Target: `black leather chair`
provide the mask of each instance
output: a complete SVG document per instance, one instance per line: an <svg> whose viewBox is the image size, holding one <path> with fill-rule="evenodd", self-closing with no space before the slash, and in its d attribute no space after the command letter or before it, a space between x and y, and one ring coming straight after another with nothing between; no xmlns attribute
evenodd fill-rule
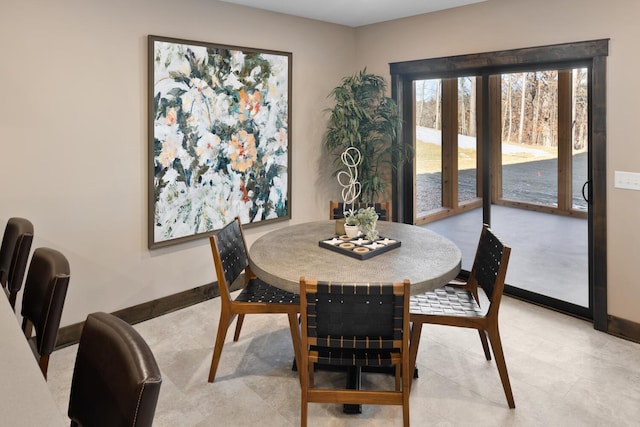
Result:
<svg viewBox="0 0 640 427"><path fill-rule="evenodd" d="M34 234L34 228L32 224L29 220L22 218L14 217L9 219L5 228L3 239L0 248L0 283L8 296L11 306L15 309L17 295L20 290L22 285Z"/></svg>
<svg viewBox="0 0 640 427"><path fill-rule="evenodd" d="M162 381L160 371L152 352L145 341L133 327L122 320L110 314L100 312L87 315L80 340L72 379L68 412L72 426L113 427L138 427L151 426L153 420Z"/></svg>
<svg viewBox="0 0 640 427"><path fill-rule="evenodd" d="M69 263L64 255L58 251L50 248L38 248L34 251L25 283L21 313L23 317L22 328L35 354L39 359L39 365L46 380L47 373L49 358L55 347L61 316L66 296L70 275ZM31 335L35 327L35 338Z"/></svg>

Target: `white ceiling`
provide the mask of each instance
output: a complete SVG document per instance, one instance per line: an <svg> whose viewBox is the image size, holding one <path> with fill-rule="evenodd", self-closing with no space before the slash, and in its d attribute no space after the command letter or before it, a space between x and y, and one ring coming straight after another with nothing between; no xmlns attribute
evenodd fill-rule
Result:
<svg viewBox="0 0 640 427"><path fill-rule="evenodd" d="M226 2L286 14L349 26L354 27L396 19L482 2L488 0L220 0Z"/></svg>

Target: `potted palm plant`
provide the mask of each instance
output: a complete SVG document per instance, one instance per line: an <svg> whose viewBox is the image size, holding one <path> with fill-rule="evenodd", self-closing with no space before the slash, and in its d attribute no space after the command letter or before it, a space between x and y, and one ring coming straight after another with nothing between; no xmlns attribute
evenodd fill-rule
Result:
<svg viewBox="0 0 640 427"><path fill-rule="evenodd" d="M385 179L388 173L395 170L400 163L411 158L412 152L411 148L405 144L399 145L396 140L401 128L401 122L397 106L394 100L386 95L386 84L383 77L368 72L366 68L354 75L346 77L342 80L341 84L332 90L329 96L335 98L335 106L331 109L327 132L324 138L324 143L328 152L335 155L336 175L342 168L341 155L352 146L359 151L361 158L355 170L360 189L356 202L371 203L375 202L380 194L384 192L387 183Z"/></svg>

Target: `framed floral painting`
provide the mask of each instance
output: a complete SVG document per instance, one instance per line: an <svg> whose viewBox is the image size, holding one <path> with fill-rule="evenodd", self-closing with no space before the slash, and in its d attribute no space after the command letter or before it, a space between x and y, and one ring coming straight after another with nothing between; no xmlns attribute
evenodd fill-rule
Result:
<svg viewBox="0 0 640 427"><path fill-rule="evenodd" d="M154 248L201 237L221 228L238 215L244 227L291 218L290 181L291 147L290 143L291 53L223 45L153 36L149 36L149 248Z"/></svg>

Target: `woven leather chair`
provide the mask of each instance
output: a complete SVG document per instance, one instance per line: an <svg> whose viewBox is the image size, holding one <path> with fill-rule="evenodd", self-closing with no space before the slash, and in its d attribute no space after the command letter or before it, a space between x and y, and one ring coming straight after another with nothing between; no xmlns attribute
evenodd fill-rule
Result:
<svg viewBox="0 0 640 427"><path fill-rule="evenodd" d="M348 208L352 208L355 210L362 208L373 207L379 216L378 220L385 221L389 221L390 217L389 202L365 203L359 203L357 202L352 205L348 205ZM344 218L344 202L330 201L330 212L329 219L339 219Z"/></svg>
<svg viewBox="0 0 640 427"><path fill-rule="evenodd" d="M9 299L11 307L15 309L17 295L22 286L33 238L34 228L32 224L28 219L14 217L9 219L5 228L3 239L0 248L0 283L5 291Z"/></svg>
<svg viewBox="0 0 640 427"><path fill-rule="evenodd" d="M358 403L403 405L403 426L409 426L409 396L410 386L409 341L409 280L402 283L339 283L308 281L301 277L300 284L302 331L301 377L302 391L301 426L307 426L307 402L353 404ZM366 367L395 367L396 377L395 390L371 390L314 388L314 366L318 364L361 368Z"/></svg>
<svg viewBox="0 0 640 427"><path fill-rule="evenodd" d="M70 276L69 264L65 256L56 250L49 248L38 248L34 251L25 283L21 314L23 315L22 329L31 346L34 353L39 360L39 365L46 380L47 373L49 358L55 347L60 321L65 300ZM31 336L35 326L35 337Z"/></svg>
<svg viewBox="0 0 640 427"><path fill-rule="evenodd" d="M300 311L299 296L272 286L256 277L249 266L249 257L245 240L238 217L210 237L210 241L220 293L221 303L221 311L208 380L210 382L214 381L221 355L227 331L233 321L237 317L234 341L238 341L245 314L268 314L279 313L288 315L296 364L300 366L298 362L300 347L300 335L297 317ZM241 275L244 269L244 281L242 290L235 300L231 298L231 287Z"/></svg>
<svg viewBox="0 0 640 427"><path fill-rule="evenodd" d="M411 297L410 318L413 325L411 336L411 367L415 366L423 323L456 326L478 330L483 347L486 359L491 360L487 336L490 342L509 407L516 408L511 388L498 327L498 315L500 303L502 297L510 252L510 247L504 245L485 223L482 230L472 270L466 283L455 281L444 287L421 295Z"/></svg>
<svg viewBox="0 0 640 427"><path fill-rule="evenodd" d="M78 348L71 386L68 415L71 420L71 426L122 427L144 427L152 424L162 381L161 374L153 354L145 341L132 326L110 314L104 313L92 313L86 318Z"/></svg>

